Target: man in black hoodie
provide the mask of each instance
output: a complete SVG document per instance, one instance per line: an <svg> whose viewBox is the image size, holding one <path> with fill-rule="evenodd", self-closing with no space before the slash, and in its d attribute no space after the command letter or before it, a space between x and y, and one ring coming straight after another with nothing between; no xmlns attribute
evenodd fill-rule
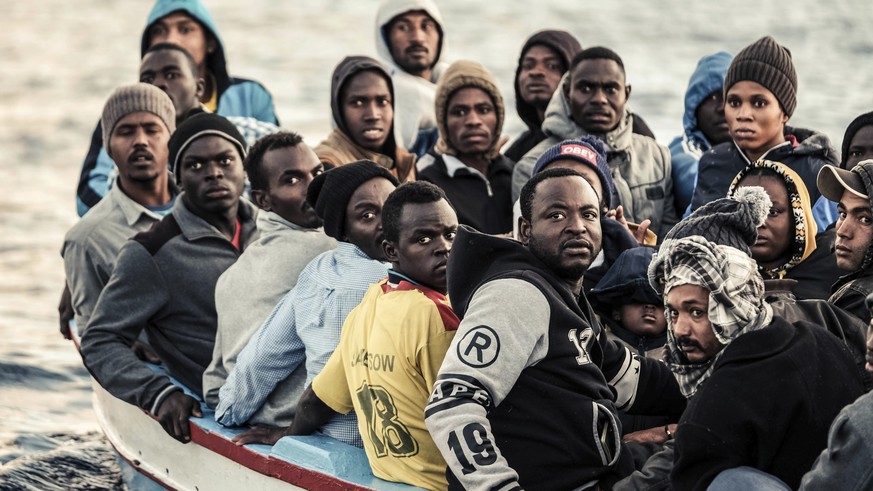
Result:
<svg viewBox="0 0 873 491"><path fill-rule="evenodd" d="M570 169L551 169L535 175L522 190L520 235L524 244L460 229L449 262L449 294L453 308L462 321L447 353L425 413L427 426L448 464L449 489L508 489L530 488L560 490L606 485L635 469L630 447L622 442L617 410L679 415L686 405L667 366L635 355L606 336L581 290L583 276L601 247L600 200L589 181Z"/></svg>

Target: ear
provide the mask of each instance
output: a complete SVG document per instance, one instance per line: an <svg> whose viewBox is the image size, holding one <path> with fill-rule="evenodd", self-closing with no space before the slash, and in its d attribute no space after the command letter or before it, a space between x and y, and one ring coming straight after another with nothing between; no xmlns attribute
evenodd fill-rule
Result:
<svg viewBox="0 0 873 491"><path fill-rule="evenodd" d="M398 256L396 246L390 241L385 238L382 242L382 246L383 252L387 260L393 264L398 262Z"/></svg>
<svg viewBox="0 0 873 491"><path fill-rule="evenodd" d="M196 83L196 89L195 94L198 102L199 102L204 94L205 90L205 81L202 77L198 77Z"/></svg>
<svg viewBox="0 0 873 491"><path fill-rule="evenodd" d="M207 40L206 48L207 46L207 55L212 54L215 50L217 46L217 42L215 39L211 38Z"/></svg>
<svg viewBox="0 0 873 491"><path fill-rule="evenodd" d="M271 211L271 201L269 195L265 191L261 190L251 190L251 194L254 201L257 206L261 209L265 211Z"/></svg>
<svg viewBox="0 0 873 491"><path fill-rule="evenodd" d="M626 99L629 99L632 89L630 84L628 84L627 86L626 84L625 91Z"/></svg>
<svg viewBox="0 0 873 491"><path fill-rule="evenodd" d="M531 238L531 226L530 222L523 217L519 217L518 221L519 237L520 242L525 246L528 246Z"/></svg>
<svg viewBox="0 0 873 491"><path fill-rule="evenodd" d="M621 321L621 315L620 310L616 310L618 309L612 311L611 318L616 321L619 322Z"/></svg>

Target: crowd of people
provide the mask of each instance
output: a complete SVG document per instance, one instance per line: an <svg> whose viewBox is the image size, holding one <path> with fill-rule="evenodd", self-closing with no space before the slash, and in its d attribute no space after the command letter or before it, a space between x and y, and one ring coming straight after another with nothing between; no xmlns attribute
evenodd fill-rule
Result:
<svg viewBox="0 0 873 491"><path fill-rule="evenodd" d="M873 334L873 112L860 115L847 128L840 151L819 131L788 126L799 96L791 51L766 35L733 56L723 51L701 58L687 85L682 134L664 147L627 103L631 94L621 55L606 47L585 47L569 32L543 29L523 43L514 80L516 111L528 130L510 139L502 134L507 108L494 76L477 60L442 61L444 20L432 0L384 0L376 15L378 58L350 54L337 65L330 81L333 131L314 147L280 124L264 85L230 75L216 24L200 0L158 0L143 30L139 82L117 88L106 101L81 172L76 199L81 219L66 235L62 250L66 274L60 324L66 337L74 320L86 368L109 393L150 413L177 441L190 442L189 417L203 417L203 403L223 426L240 427L235 443L274 443L284 436L318 433L364 449L376 477L430 489L678 489L867 489L872 485ZM189 392L142 362L161 363Z"/></svg>

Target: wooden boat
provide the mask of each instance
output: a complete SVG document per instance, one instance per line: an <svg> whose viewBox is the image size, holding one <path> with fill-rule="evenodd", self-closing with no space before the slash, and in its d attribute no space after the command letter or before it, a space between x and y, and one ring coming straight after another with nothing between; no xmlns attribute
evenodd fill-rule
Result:
<svg viewBox="0 0 873 491"><path fill-rule="evenodd" d="M98 422L119 457L125 484L132 490L175 490L198 491L229 490L365 490L408 491L420 488L382 480L373 475L363 450L322 435L283 438L273 446L256 444L239 447L230 440L244 428L226 428L215 422L213 411L201 403L203 418L190 418L191 442L182 444L167 434L156 420L140 408L116 398L92 379L94 408ZM164 367L150 364L152 369L166 375ZM78 335L74 339L78 348ZM172 381L184 388L177 380Z"/></svg>

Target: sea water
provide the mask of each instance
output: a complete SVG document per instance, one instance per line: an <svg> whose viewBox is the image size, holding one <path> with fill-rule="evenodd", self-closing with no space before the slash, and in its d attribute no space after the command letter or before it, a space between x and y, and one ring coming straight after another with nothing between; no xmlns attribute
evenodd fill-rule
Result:
<svg viewBox="0 0 873 491"><path fill-rule="evenodd" d="M4 0L0 17L0 248L0 489L113 489L119 486L117 470L91 410L89 379L73 346L59 335L56 308L64 278L59 252L64 232L76 222L75 193L81 164L104 101L115 86L136 81L141 33L153 2L126 0ZM523 1L437 0L445 22L445 61L468 58L480 61L495 74L508 106L504 134L515 135L523 128L514 111L513 77L520 48L528 34L547 28L565 29L576 35L584 47L602 45L615 49L625 61L633 109L645 118L663 145L681 132L684 94L689 77L700 57L722 49L733 53L767 33L791 49L799 75L799 101L791 124L824 131L838 149L846 126L859 113L873 110L873 39L869 35L873 12L868 2L825 2L809 0L790 2L593 1L581 0ZM376 1L336 0L319 2L252 0L205 0L219 28L231 74L261 81L272 92L282 127L302 133L312 146L330 132L329 83L333 68L346 54L374 54Z"/></svg>

